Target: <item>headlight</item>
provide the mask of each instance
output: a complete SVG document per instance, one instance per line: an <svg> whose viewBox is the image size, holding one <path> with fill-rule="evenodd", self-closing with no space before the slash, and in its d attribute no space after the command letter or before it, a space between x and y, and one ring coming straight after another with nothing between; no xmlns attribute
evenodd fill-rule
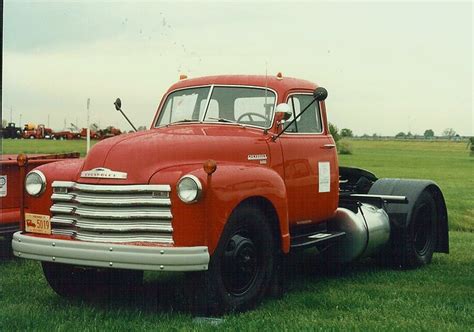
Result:
<svg viewBox="0 0 474 332"><path fill-rule="evenodd" d="M177 192L179 197L183 202L188 204L196 202L199 198L201 194L202 188L201 183L198 178L193 175L184 175L179 181L177 187Z"/></svg>
<svg viewBox="0 0 474 332"><path fill-rule="evenodd" d="M46 187L46 179L43 173L37 170L33 170L26 176L25 183L25 188L28 194L32 196L38 196L42 193L43 193Z"/></svg>

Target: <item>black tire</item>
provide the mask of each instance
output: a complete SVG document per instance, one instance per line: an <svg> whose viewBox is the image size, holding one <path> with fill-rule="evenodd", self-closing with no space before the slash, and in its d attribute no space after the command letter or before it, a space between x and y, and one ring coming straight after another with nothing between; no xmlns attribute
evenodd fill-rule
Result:
<svg viewBox="0 0 474 332"><path fill-rule="evenodd" d="M395 248L395 264L403 268L408 269L417 268L430 263L432 259L433 253L436 247L438 214L435 201L433 197L428 191L423 191L417 199L413 207L410 220L408 226L400 231L399 238L399 243L393 243L392 248Z"/></svg>
<svg viewBox="0 0 474 332"><path fill-rule="evenodd" d="M42 266L45 278L50 286L58 295L68 298L81 298L85 299L100 298L117 298L132 294L142 282L143 278L143 271L112 269L101 269L77 267L72 265L52 263L50 262L42 262Z"/></svg>
<svg viewBox="0 0 474 332"><path fill-rule="evenodd" d="M5 234L7 235L3 235L3 239L0 235L0 259L7 259L11 258L13 253L12 248L12 234Z"/></svg>
<svg viewBox="0 0 474 332"><path fill-rule="evenodd" d="M265 214L255 206L246 205L238 208L231 216L223 231L217 247L211 258L208 271L192 273L187 275L187 283L192 289L190 294L192 310L195 314L204 315L219 315L229 312L248 310L259 303L269 288L272 276L275 272L276 260L276 252L274 235Z"/></svg>

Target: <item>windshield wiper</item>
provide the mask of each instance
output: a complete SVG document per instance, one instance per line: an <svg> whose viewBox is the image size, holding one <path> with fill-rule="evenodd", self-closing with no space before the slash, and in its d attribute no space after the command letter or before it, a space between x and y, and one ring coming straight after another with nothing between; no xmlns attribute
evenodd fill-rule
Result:
<svg viewBox="0 0 474 332"><path fill-rule="evenodd" d="M168 126L174 124L182 123L191 122L198 122L198 120L186 119L181 119L183 120L179 120L171 122L167 124L166 125Z"/></svg>
<svg viewBox="0 0 474 332"><path fill-rule="evenodd" d="M197 120L187 119L183 119L181 120L175 121L170 123L170 124L173 123L188 122L193 122Z"/></svg>
<svg viewBox="0 0 474 332"><path fill-rule="evenodd" d="M217 122L233 123L241 125L243 125L237 122L238 121L231 120L224 118L218 118L212 117L208 117L208 119L215 120L219 121Z"/></svg>

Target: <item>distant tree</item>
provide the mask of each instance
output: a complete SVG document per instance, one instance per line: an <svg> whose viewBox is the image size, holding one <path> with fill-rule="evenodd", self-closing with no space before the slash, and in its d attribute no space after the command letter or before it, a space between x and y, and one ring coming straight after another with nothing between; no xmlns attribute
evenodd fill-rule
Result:
<svg viewBox="0 0 474 332"><path fill-rule="evenodd" d="M400 132L396 134L395 137L396 138L406 138L406 134L404 132Z"/></svg>
<svg viewBox="0 0 474 332"><path fill-rule="evenodd" d="M443 136L448 137L446 138L451 139L456 135L456 131L452 128L446 128L443 132Z"/></svg>
<svg viewBox="0 0 474 332"><path fill-rule="evenodd" d="M474 137L470 137L468 141L467 148L470 149L470 156L473 157L474 155Z"/></svg>
<svg viewBox="0 0 474 332"><path fill-rule="evenodd" d="M145 126L139 126L137 130L138 131L143 131L147 130L147 127Z"/></svg>
<svg viewBox="0 0 474 332"><path fill-rule="evenodd" d="M352 130L347 128L342 128L340 132L340 136L343 138L349 138L353 137L353 132Z"/></svg>
<svg viewBox="0 0 474 332"><path fill-rule="evenodd" d="M434 131L432 129L428 129L426 130L425 130L424 134L424 138L426 139L430 139L434 137Z"/></svg>
<svg viewBox="0 0 474 332"><path fill-rule="evenodd" d="M373 133L372 136L373 139L377 139L380 137L375 133Z"/></svg>
<svg viewBox="0 0 474 332"><path fill-rule="evenodd" d="M335 124L329 123L329 128L330 132L333 137L334 141L337 143L339 141L340 137L339 131L337 127L337 126L333 125Z"/></svg>

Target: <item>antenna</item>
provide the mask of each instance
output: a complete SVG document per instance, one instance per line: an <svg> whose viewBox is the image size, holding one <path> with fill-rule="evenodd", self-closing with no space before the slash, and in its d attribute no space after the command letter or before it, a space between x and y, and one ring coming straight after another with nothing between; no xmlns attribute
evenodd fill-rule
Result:
<svg viewBox="0 0 474 332"><path fill-rule="evenodd" d="M90 114L89 110L90 106L90 98L88 98L87 101L87 120L86 137L86 153L88 153L90 149Z"/></svg>
<svg viewBox="0 0 474 332"><path fill-rule="evenodd" d="M265 106L266 108L267 100L268 83L268 63L269 62L265 61L265 70L266 68L265 75Z"/></svg>

